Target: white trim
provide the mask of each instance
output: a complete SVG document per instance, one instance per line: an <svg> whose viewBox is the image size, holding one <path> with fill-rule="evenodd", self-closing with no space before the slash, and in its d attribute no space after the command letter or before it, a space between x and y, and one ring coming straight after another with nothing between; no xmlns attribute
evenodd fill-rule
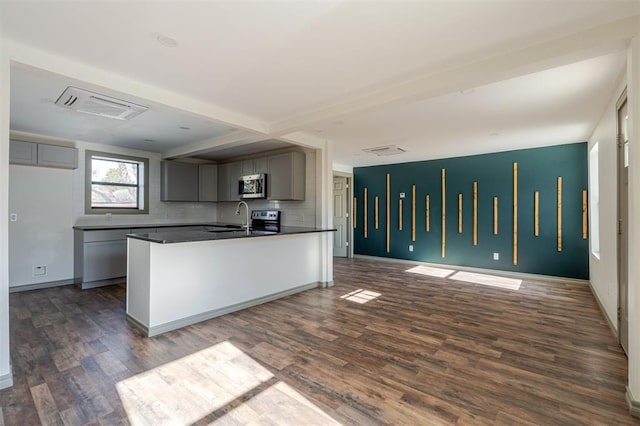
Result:
<svg viewBox="0 0 640 426"><path fill-rule="evenodd" d="M627 403L628 409L629 407L629 412L632 416L640 418L640 401L634 398L629 387L627 386L626 388L625 399Z"/></svg>
<svg viewBox="0 0 640 426"><path fill-rule="evenodd" d="M13 375L11 371L10 373L2 376L0 376L0 389L5 389L13 386Z"/></svg>
<svg viewBox="0 0 640 426"><path fill-rule="evenodd" d="M600 298L597 292L595 287L594 287L589 280L589 286L594 297L602 314L610 328L615 338L619 343L619 334L616 325L608 315L603 303Z"/></svg>
<svg viewBox="0 0 640 426"><path fill-rule="evenodd" d="M222 308L213 310L152 327L148 327L127 313L126 319L143 332L147 337L151 337L191 325L217 317L265 303L281 298L315 288L322 288L330 286L329 283L314 282L287 290Z"/></svg>
<svg viewBox="0 0 640 426"><path fill-rule="evenodd" d="M589 280L553 276L518 272L471 267L436 263L432 263L401 259L364 255L356 254L354 257L372 260L376 260L388 262L393 262L417 265L422 265L437 268L455 269L461 271L475 272L489 274L511 278L516 278L524 280L542 280L563 283L569 283L590 285Z"/></svg>
<svg viewBox="0 0 640 426"><path fill-rule="evenodd" d="M76 281L73 279L67 279L65 280L53 281L45 282L23 285L9 287L9 293L13 293L34 290L56 287L68 285L73 285Z"/></svg>

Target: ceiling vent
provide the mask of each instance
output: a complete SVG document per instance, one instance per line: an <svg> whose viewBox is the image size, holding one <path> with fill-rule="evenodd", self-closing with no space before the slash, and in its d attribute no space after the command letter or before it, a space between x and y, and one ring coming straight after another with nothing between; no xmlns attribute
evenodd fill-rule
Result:
<svg viewBox="0 0 640 426"><path fill-rule="evenodd" d="M384 146L365 149L363 151L379 156L389 156L401 154L407 152L406 150L395 145L387 145L389 146Z"/></svg>
<svg viewBox="0 0 640 426"><path fill-rule="evenodd" d="M148 109L147 107L135 104L119 99L73 87L68 87L58 99L55 104L61 107L84 113L95 115L108 118L123 120L128 120L140 114Z"/></svg>

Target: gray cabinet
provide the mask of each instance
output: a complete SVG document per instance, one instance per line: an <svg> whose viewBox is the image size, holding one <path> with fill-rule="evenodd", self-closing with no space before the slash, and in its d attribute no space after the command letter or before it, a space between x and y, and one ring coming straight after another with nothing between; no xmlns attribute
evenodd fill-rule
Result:
<svg viewBox="0 0 640 426"><path fill-rule="evenodd" d="M185 163L170 161L161 161L161 201L198 201L198 164Z"/></svg>
<svg viewBox="0 0 640 426"><path fill-rule="evenodd" d="M90 231L74 230L74 281L84 289L102 286L122 282L126 275L127 259L127 245L126 236L131 229L118 229L116 230L96 230Z"/></svg>
<svg viewBox="0 0 640 426"><path fill-rule="evenodd" d="M15 164L33 165L50 167L74 169L78 167L78 150L75 148L35 143L15 140L10 140L10 163Z"/></svg>
<svg viewBox="0 0 640 426"><path fill-rule="evenodd" d="M306 157L304 153L296 152L281 154L268 157L267 196L269 200L305 200L305 193Z"/></svg>
<svg viewBox="0 0 640 426"><path fill-rule="evenodd" d="M10 140L10 145L9 162L13 164L37 165L37 144L35 143L20 141Z"/></svg>
<svg viewBox="0 0 640 426"><path fill-rule="evenodd" d="M218 168L217 164L202 164L198 166L199 177L198 180L198 200L202 202L213 202L218 201Z"/></svg>
<svg viewBox="0 0 640 426"><path fill-rule="evenodd" d="M43 166L65 168L69 168L74 169L78 167L78 152L76 148L49 145L41 144L37 144L37 155L38 159L37 164Z"/></svg>
<svg viewBox="0 0 640 426"><path fill-rule="evenodd" d="M238 189L238 185L239 179L243 174L242 162L235 162L218 165L218 201L236 201L240 200Z"/></svg>
<svg viewBox="0 0 640 426"><path fill-rule="evenodd" d="M260 158L251 159L247 160L243 160L241 163L242 171L241 176L246 175L259 174L263 174L268 172L268 164L267 157L262 157Z"/></svg>

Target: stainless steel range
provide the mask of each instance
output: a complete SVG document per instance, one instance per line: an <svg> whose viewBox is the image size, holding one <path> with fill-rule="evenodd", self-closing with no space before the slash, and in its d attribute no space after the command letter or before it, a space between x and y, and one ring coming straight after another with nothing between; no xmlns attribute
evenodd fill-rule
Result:
<svg viewBox="0 0 640 426"><path fill-rule="evenodd" d="M254 230L261 230L275 232L280 232L281 222L281 212L277 210L253 210L251 216L251 228Z"/></svg>

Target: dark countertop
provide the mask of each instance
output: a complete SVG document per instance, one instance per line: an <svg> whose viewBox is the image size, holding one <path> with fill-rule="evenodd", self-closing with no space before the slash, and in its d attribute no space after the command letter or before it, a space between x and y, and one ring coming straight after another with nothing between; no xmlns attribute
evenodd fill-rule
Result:
<svg viewBox="0 0 640 426"><path fill-rule="evenodd" d="M128 234L127 237L163 244L202 241L232 239L261 237L323 232L333 232L337 229L332 229L305 227L282 226L279 232L252 230L248 236L246 231L221 226L219 231L175 231L167 232L145 233ZM210 227L215 225L206 225Z"/></svg>
<svg viewBox="0 0 640 426"><path fill-rule="evenodd" d="M229 225L212 222L208 223L198 222L178 222L176 223L150 223L128 224L116 224L94 225L79 225L73 226L73 229L80 230L106 230L127 229L150 228L177 227L200 226L208 226L219 227L234 226L239 227L239 225Z"/></svg>

